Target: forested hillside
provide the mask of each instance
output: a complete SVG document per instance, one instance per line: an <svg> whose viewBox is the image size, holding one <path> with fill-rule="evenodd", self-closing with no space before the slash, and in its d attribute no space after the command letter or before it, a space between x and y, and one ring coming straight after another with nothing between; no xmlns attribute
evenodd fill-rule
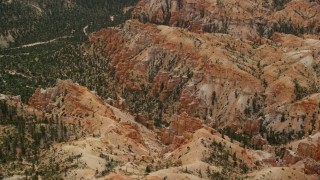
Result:
<svg viewBox="0 0 320 180"><path fill-rule="evenodd" d="M111 87L110 83L113 80L107 77L115 77L108 74L112 74L112 72L108 65L108 61L105 59L97 56L83 55L83 49L75 39L75 41L69 40L69 42L58 42L54 44L50 44L43 46L38 46L20 49L8 50L4 52L11 54L16 54L11 56L2 57L0 63L0 68L6 70L0 76L3 83L0 83L0 92L7 94L20 95L22 96L22 101L26 103L37 87L50 87L54 85L57 79L71 79L96 91L105 98L114 97L112 90L112 88L105 88L107 87Z"/></svg>
<svg viewBox="0 0 320 180"><path fill-rule="evenodd" d="M54 1L46 0L33 0L29 1L14 0L0 2L0 68L2 71L0 75L0 92L6 94L21 95L23 102L27 101L37 87L44 87L53 86L57 78L66 79L70 78L79 83L90 87L101 93L105 84L105 80L96 76L97 72L101 73L106 71L107 65L97 70L97 66L101 67L101 62L94 61L97 58L84 56L80 50L82 43L87 41L87 34L102 28L116 26L122 23L130 17L131 6L135 4L136 0L95 0L91 1L83 0L77 0L73 1L61 0ZM20 48L21 46L35 43L49 41L53 39L57 39L57 41L28 47ZM98 88L93 87L93 84L98 84L97 81L101 82ZM101 94L106 94L106 98L110 96L110 92ZM85 72L87 74L86 79L82 76Z"/></svg>
<svg viewBox="0 0 320 180"><path fill-rule="evenodd" d="M73 134L75 129L71 132L69 127L56 117L49 118L44 116L40 118L35 115L24 114L20 103L13 105L7 102L7 100L0 100L0 125L2 133L0 136L0 168L8 170L9 175L14 172L19 172L24 173L26 177L31 175L36 171L35 164L39 162L41 150L47 149L55 142L63 142L69 139L69 136ZM53 176L55 170L36 172L45 176L48 174L49 178ZM7 165L7 168L2 167ZM24 172L20 169L25 169ZM23 160L26 163L22 163Z"/></svg>
<svg viewBox="0 0 320 180"><path fill-rule="evenodd" d="M71 1L63 0L57 0L53 1L47 0L32 0L28 1L20 0L13 0L11 1L2 1L0 4L0 47L14 47L39 41L44 41L63 36L76 36L79 38L83 38L83 28L88 25L87 31L90 32L97 30L103 27L115 26L128 18L130 11L127 11L128 7L134 5L136 0L92 0L94 1L80 0Z"/></svg>

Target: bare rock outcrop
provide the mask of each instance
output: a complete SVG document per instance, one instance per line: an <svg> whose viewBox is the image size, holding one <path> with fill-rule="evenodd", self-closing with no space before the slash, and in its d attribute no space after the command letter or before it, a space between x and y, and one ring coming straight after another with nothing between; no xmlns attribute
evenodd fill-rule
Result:
<svg viewBox="0 0 320 180"><path fill-rule="evenodd" d="M320 145L319 141L318 143L305 143L303 142L298 145L297 153L301 156L306 158L308 157L313 159L317 161L320 161Z"/></svg>
<svg viewBox="0 0 320 180"><path fill-rule="evenodd" d="M309 36L304 39L300 37L278 33L274 33L273 40L261 38L263 45L256 44L252 41L236 39L229 35L198 33L191 32L184 29L146 23L146 25L136 20L129 20L120 28L113 28L103 29L90 35L89 40L91 44L91 49L102 49L111 58L110 65L113 69L118 83L116 89L118 94L125 99L126 105L136 113L143 116L145 120L156 122L166 121L174 114L179 114L186 112L191 116L206 120L218 127L235 126L235 130L240 129L247 134L256 134L259 130L258 118L264 118L265 122L269 122L266 128L278 131L293 131L317 132L319 120L317 112L320 98L317 89L319 82L316 75L320 56L318 35ZM305 122L306 126L301 126L301 121Z"/></svg>
<svg viewBox="0 0 320 180"><path fill-rule="evenodd" d="M183 144L186 140L191 138L194 132L202 127L202 123L199 119L195 119L187 115L187 113L182 113L181 115L175 116L171 119L171 123L169 127L162 130L161 133L161 139L164 144L169 144L167 145L173 144L173 147L176 148Z"/></svg>
<svg viewBox="0 0 320 180"><path fill-rule="evenodd" d="M294 152L290 150L286 150L286 151L283 158L284 162L288 165L292 165L303 159L302 157L298 155Z"/></svg>
<svg viewBox="0 0 320 180"><path fill-rule="evenodd" d="M285 26L291 26L291 33L300 33L301 27L305 27L305 31L315 32L319 30L320 23L313 20L314 18L319 19L319 13L317 13L320 6L319 4L308 1L301 1L295 0L284 3L285 2L274 2L258 0L259 1L252 2L236 0L228 1L219 1L199 0L195 1L191 0L141 0L136 6L132 14L133 18L137 18L142 22L149 22L157 24L162 24L187 28L192 31L197 32L201 31L208 32L228 33L233 36L249 39L255 39L261 35L270 35L274 31L280 30L284 31Z"/></svg>
<svg viewBox="0 0 320 180"><path fill-rule="evenodd" d="M307 159L304 164L305 165L304 170L306 174L318 174L319 177L320 175L320 163L316 161L309 159Z"/></svg>

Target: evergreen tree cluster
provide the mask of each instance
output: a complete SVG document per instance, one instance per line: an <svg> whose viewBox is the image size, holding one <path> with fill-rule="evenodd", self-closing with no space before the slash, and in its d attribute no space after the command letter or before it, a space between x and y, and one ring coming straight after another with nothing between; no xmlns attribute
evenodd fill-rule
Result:
<svg viewBox="0 0 320 180"><path fill-rule="evenodd" d="M53 1L49 0L32 0L27 2L23 1L15 0L10 3L6 2L0 2L0 35L6 35L11 34L14 38L14 43L11 44L11 47L19 46L40 41L44 41L63 36L76 36L82 41L84 37L83 28L88 25L88 31L91 32L95 31L104 27L115 26L129 18L130 11L123 13L123 7L131 6L135 4L137 0L77 0L74 2L68 2L64 0L57 0ZM113 15L115 15L114 22L109 17Z"/></svg>
<svg viewBox="0 0 320 180"><path fill-rule="evenodd" d="M3 128L3 131L0 137L0 166L9 162L14 161L22 161L24 160L31 163L36 163L39 159L39 154L41 149L49 148L53 142L62 142L67 141L71 133L70 128L66 125L60 120L56 117L47 118L47 117L38 118L34 115L31 116L19 115L18 111L23 111L16 108L18 107L10 105L6 101L0 100L0 124Z"/></svg>
<svg viewBox="0 0 320 180"><path fill-rule="evenodd" d="M21 54L11 57L7 57L5 61L0 61L0 68L6 71L0 74L0 78L4 83L0 83L0 92L6 94L21 95L23 103L26 103L31 95L33 94L36 88L41 87L45 88L54 86L57 79L71 79L75 82L87 87L92 90L95 90L98 94L104 98L108 98L109 97L114 98L115 87L114 70L107 64L110 62L108 58L101 58L97 56L84 56L80 46L76 43L67 45L63 44L55 44L44 46L31 47L26 49L20 50L13 52L13 50L7 50L7 52ZM20 72L16 74L9 73L9 71ZM25 55L23 54L30 51L29 55Z"/></svg>
<svg viewBox="0 0 320 180"><path fill-rule="evenodd" d="M233 175L237 176L238 173L248 173L249 169L247 165L240 159L238 159L236 153L230 151L225 142L221 141L222 142L218 142L214 139L210 145L210 152L209 150L210 155L205 159L206 161L207 162L216 166L220 166L224 168L224 173L215 172L210 170L211 169L207 170L207 173L210 179L229 179L231 175Z"/></svg>

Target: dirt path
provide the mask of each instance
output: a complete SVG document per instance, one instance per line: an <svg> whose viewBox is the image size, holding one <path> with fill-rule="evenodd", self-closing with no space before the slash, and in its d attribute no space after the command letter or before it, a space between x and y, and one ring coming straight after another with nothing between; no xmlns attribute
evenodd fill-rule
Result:
<svg viewBox="0 0 320 180"><path fill-rule="evenodd" d="M12 48L10 49L17 49L29 47L35 46L39 45L46 44L54 42L58 40L65 39L73 37L74 36L61 36L63 37L59 37L51 40L46 41L38 42L33 43L24 45L18 47Z"/></svg>
<svg viewBox="0 0 320 180"><path fill-rule="evenodd" d="M88 36L87 29L88 29L88 25L86 25L83 29L84 34L87 36Z"/></svg>

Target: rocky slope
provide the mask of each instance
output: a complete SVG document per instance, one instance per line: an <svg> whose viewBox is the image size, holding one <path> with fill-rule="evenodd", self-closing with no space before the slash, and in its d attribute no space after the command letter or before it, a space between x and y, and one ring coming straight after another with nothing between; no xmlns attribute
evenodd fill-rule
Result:
<svg viewBox="0 0 320 180"><path fill-rule="evenodd" d="M114 69L119 85L118 90L135 113L141 113L149 117L161 111L163 121L170 122L173 114L180 114L186 111L189 115L205 120L207 124L223 127L227 125L237 127L254 134L258 131L261 125L254 120L263 120L263 124L268 128L278 131L293 131L297 133L301 130L311 133L316 132L319 128L318 110L319 106L319 79L318 70L320 41L312 36L300 37L277 33L273 34L272 39L262 39L263 43L259 44L247 40L235 39L228 35L200 33L193 33L183 29L159 25L143 24L135 20L130 20L125 23L122 29L113 28L99 31L90 35L91 51L100 46L111 58L110 64ZM139 101L150 101L155 99L158 108L150 112L147 106L140 106ZM135 94L138 98L131 102L130 93ZM150 118L157 121L158 116ZM256 128L255 132L249 128Z"/></svg>
<svg viewBox="0 0 320 180"><path fill-rule="evenodd" d="M181 28L169 26L187 27L179 24L179 17L193 23L195 18L202 22L211 11L211 6L205 3L181 1L140 1L133 13L133 17L138 17L139 20L129 20L120 28L104 29L90 35L89 40L91 44L88 53L94 53L96 49L101 48L111 58L110 65L114 70L119 87L117 91L129 108L136 116L136 120L152 129L148 119L153 120L156 126L161 126L162 141L172 148L189 139L189 129L199 129L198 122L219 129L231 136L243 134L250 139L249 145L256 148L268 149L282 159L284 149L277 146L271 147L267 145L284 144L314 134L320 130L319 109L319 50L320 46L319 35L304 34L299 36L281 33L271 33L268 39L261 36L261 34L248 31L252 38L243 33L221 32L229 34L205 33L204 29ZM269 19L281 19L285 13L292 19L293 24L302 24L301 19L295 17L297 4L301 7L315 7L308 12L317 14L319 7L318 2L291 1L280 9L274 10L268 8L268 15L264 27L268 27ZM313 169L317 169L317 160L313 158L314 163L303 163L305 167L312 164ZM264 161L272 165L285 163L273 161L272 158ZM247 29L251 26L241 22ZM196 121L187 120L189 116ZM201 8L207 13L201 14ZM259 30L255 25L252 29ZM149 22L163 25L144 23ZM282 31L287 33L300 34L290 32ZM246 3L240 3L241 7ZM180 120L181 115L184 120ZM311 155L300 158L310 157Z"/></svg>
<svg viewBox="0 0 320 180"><path fill-rule="evenodd" d="M91 58L86 67L94 67L85 81L104 82L97 92L92 91L69 80L58 80L55 87L46 89L39 88L29 100L28 105L23 105L18 99L12 100L4 95L2 99L16 106L22 116L44 118L50 122L59 120L61 128L56 135L63 138L53 139L49 146L40 146L40 161L30 161L28 152L24 159L27 163L23 167L20 157L2 166L5 176L20 175L72 179L217 179L239 178L250 179L318 179L320 175L319 169L320 137L320 68L319 2L303 0L281 1L225 1L153 0L149 1L141 0L133 10L132 19L117 27L102 29L89 35L89 41L80 48L85 58ZM47 126L40 120L38 134ZM11 126L2 124L1 129L10 130ZM22 174L27 166L29 173Z"/></svg>
<svg viewBox="0 0 320 180"><path fill-rule="evenodd" d="M148 162L157 155L161 151L162 147L155 133L134 121L132 116L109 105L86 88L75 84L70 81L58 81L56 87L45 90L41 89L37 90L31 99L29 105L23 105L16 101L23 110L24 116L33 113L37 116L41 117L46 116L52 116L58 118L67 125L69 133L73 129L77 129L74 134L69 134L69 140L64 143L55 143L48 148L42 149L39 157L42 160L36 163L37 170L36 174L40 173L42 177L53 178L63 177L65 178L70 177L77 179L84 177L87 179L97 178L105 176L117 166L121 172L122 166L126 167L139 162L144 161ZM145 163L141 162L138 167L132 167L139 175L141 168ZM21 175L18 171L9 171L9 174L17 173ZM3 169L7 170L4 164ZM50 174L51 171L57 174ZM10 99L6 98L10 103Z"/></svg>
<svg viewBox="0 0 320 180"><path fill-rule="evenodd" d="M298 179L302 177L311 179L316 178L317 170L318 153L309 148L319 149L319 134L304 140L293 142L290 151L284 155L285 162L277 161L275 166L293 166L293 168L277 169L267 168L276 156L271 150L257 151L245 148L237 141L222 134L190 117L186 113L174 117L175 121L171 124L168 130L158 134L136 122L133 116L108 104L86 88L68 81L59 80L54 88L45 89L38 89L30 100L29 105L23 105L18 98L12 98L5 96L1 96L1 100L5 100L10 104L14 104L24 110L18 111L26 116L32 114L40 118L54 116L64 122L68 128L69 140L65 142L56 142L47 148L40 149L39 161L34 164L36 168L33 171L27 159L23 165L18 160L2 166L4 176L27 177L37 176L44 178L54 177L58 178L75 179L83 178L88 179L135 179L139 178L148 179L178 178L195 179L209 179L217 177L224 178L234 177L243 178L253 178L278 176L284 178L288 176ZM238 175L239 172L245 173L252 169L258 169L258 171L247 175ZM177 135L170 137L173 132L177 130ZM26 169L29 174L25 174L21 169ZM299 156L297 162L292 156ZM169 138L163 134L169 133ZM1 124L1 128L7 126ZM186 122L188 126L184 127ZM225 176L227 171L229 175Z"/></svg>
<svg viewBox="0 0 320 180"><path fill-rule="evenodd" d="M244 1L236 0L225 1L217 0L202 0L198 1L186 0L141 0L134 10L133 17L141 20L139 21L182 27L194 31L217 32L230 34L236 37L248 39L254 39L262 35L270 36L275 31L298 34L302 34L306 32L319 32L319 1L295 0L280 1L276 0L269 1L269 0Z"/></svg>

